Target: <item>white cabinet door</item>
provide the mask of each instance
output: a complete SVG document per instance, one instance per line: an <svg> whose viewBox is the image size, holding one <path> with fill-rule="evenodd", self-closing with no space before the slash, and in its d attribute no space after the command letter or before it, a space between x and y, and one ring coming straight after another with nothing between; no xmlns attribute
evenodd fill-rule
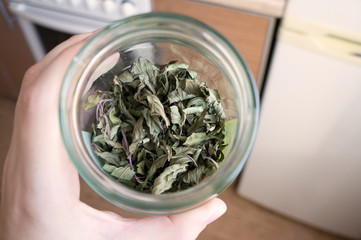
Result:
<svg viewBox="0 0 361 240"><path fill-rule="evenodd" d="M355 238L361 238L361 65L353 64L280 41L276 46L262 104L259 132L253 152L245 168L238 190L241 195L275 211L328 231Z"/></svg>

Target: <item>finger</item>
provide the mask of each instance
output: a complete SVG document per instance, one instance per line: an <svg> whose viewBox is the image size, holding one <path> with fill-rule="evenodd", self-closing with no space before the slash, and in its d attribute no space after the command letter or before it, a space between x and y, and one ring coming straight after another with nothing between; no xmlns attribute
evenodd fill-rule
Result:
<svg viewBox="0 0 361 240"><path fill-rule="evenodd" d="M57 58L60 53L66 49L77 43L81 42L88 39L100 30L100 29L90 33L86 33L75 35L71 37L57 46L53 49L47 54L38 62L29 69L28 70L25 75L23 81L24 85L30 84L38 77L42 70L46 68L50 62Z"/></svg>
<svg viewBox="0 0 361 240"><path fill-rule="evenodd" d="M169 216L169 217L176 227L178 235L184 233L183 239L194 239L203 231L206 226L216 220L220 217L225 213L227 209L226 204L222 200L217 198L217 199L212 200L204 205L191 211L176 215Z"/></svg>
<svg viewBox="0 0 361 240"><path fill-rule="evenodd" d="M67 40L63 42L50 51L45 57L41 60L42 64L46 65L59 55L62 51L71 46L81 41L86 40L93 36L96 33L102 29L99 29L89 33L85 33L74 35Z"/></svg>
<svg viewBox="0 0 361 240"><path fill-rule="evenodd" d="M77 52L79 51L86 41L85 39L81 40L81 41L74 43L70 46L64 49L58 54L56 58L52 59L44 68L39 65L34 67L39 67L38 70L33 71L29 73L27 77L31 79L24 79L19 98L20 102L26 105L30 104L35 101L33 106L40 110L38 104L46 103L51 99L58 100L59 93L60 91L60 87L67 69ZM56 104L52 106L56 108Z"/></svg>
<svg viewBox="0 0 361 240"><path fill-rule="evenodd" d="M127 222L128 224L127 239L138 239L159 240L163 239L166 240L170 239L175 240L192 240L197 238L197 237L206 226L217 219L224 214L227 208L224 202L219 199L214 199L197 208L187 212L176 215L159 217L150 217L142 219L134 220L134 222ZM121 220L123 225L125 220Z"/></svg>
<svg viewBox="0 0 361 240"><path fill-rule="evenodd" d="M13 152L16 152L17 161L11 167L15 173L16 167L21 166L21 169L26 169L25 173L21 174L22 179L26 179L29 189L36 189L36 194L30 198L38 201L35 202L43 202L52 199L52 203L57 204L65 199L72 200L79 196L79 184L77 172L74 166L71 162L63 145L61 138L61 133L59 128L58 105L60 88L66 69L76 54L86 41L84 39L79 42L75 43L59 52L57 57L50 62L47 67L41 70L37 77L33 79L32 83L22 87L17 103L12 144ZM21 151L16 150L20 145ZM60 192L61 198L57 197Z"/></svg>
<svg viewBox="0 0 361 240"><path fill-rule="evenodd" d="M87 41L87 38L86 38L72 44L66 48L63 49L57 53L57 56L50 60L47 67L44 70L44 76L52 76L52 79L57 79L61 80L61 81L57 81L58 83L62 81L67 70L67 69L75 56ZM42 77L41 79L47 82L48 82L46 78L47 77Z"/></svg>
<svg viewBox="0 0 361 240"><path fill-rule="evenodd" d="M37 136L44 131L44 135L51 135L44 126L44 123L48 124L52 130L54 123L58 127L57 123L58 119L58 105L60 89L66 70L76 54L84 44L87 39L83 39L73 44L59 52L57 57L50 62L46 68L42 69L36 78L29 84L23 85L19 96L16 111L15 122L19 123L18 129L21 129L23 134L28 134L28 136ZM26 126L32 126L30 128Z"/></svg>

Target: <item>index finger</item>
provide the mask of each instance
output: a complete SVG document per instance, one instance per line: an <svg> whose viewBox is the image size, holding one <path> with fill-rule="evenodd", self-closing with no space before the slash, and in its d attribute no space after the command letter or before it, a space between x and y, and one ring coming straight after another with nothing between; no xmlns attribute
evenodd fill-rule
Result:
<svg viewBox="0 0 361 240"><path fill-rule="evenodd" d="M30 68L27 71L25 75L23 80L23 84L31 84L39 75L44 69L46 69L50 62L51 62L58 57L60 53L64 51L66 49L80 42L84 42L83 43L96 33L98 31L94 31L94 32L75 35L71 37L67 40L58 45L47 54L38 62Z"/></svg>

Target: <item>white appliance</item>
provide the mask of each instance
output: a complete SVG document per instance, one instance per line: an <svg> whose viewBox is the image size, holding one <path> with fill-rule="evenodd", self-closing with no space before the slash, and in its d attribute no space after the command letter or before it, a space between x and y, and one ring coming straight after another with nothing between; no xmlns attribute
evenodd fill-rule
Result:
<svg viewBox="0 0 361 240"><path fill-rule="evenodd" d="M317 228L346 237L354 239L361 239L361 0L337 0L289 0L277 39L261 104L260 126L254 149L242 175L238 188L239 194L279 213Z"/></svg>
<svg viewBox="0 0 361 240"><path fill-rule="evenodd" d="M18 21L26 39L36 61L40 60L46 52L39 33L36 28L36 24L57 31L69 34L76 34L85 32L89 32L107 25L113 21L133 15L152 11L151 0L9 0L9 8L17 17Z"/></svg>

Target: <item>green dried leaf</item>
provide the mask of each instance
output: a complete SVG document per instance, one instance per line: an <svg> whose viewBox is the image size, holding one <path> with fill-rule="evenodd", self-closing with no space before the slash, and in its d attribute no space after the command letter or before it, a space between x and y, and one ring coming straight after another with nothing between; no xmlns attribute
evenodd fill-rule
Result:
<svg viewBox="0 0 361 240"><path fill-rule="evenodd" d="M95 143L99 144L103 146L105 145L104 134L100 134L98 135L93 137L92 142Z"/></svg>
<svg viewBox="0 0 361 240"><path fill-rule="evenodd" d="M134 142L129 145L129 153L127 154L132 155L137 151L140 141L136 141L138 142Z"/></svg>
<svg viewBox="0 0 361 240"><path fill-rule="evenodd" d="M178 146L173 148L176 154L172 157L173 159L176 158L182 157L186 155L190 155L195 154L193 153L197 150L196 149L188 146Z"/></svg>
<svg viewBox="0 0 361 240"><path fill-rule="evenodd" d="M85 108L86 111L91 108L97 105L98 104L100 100L100 96L98 95L89 95L88 98L88 103Z"/></svg>
<svg viewBox="0 0 361 240"><path fill-rule="evenodd" d="M183 177L183 182L188 183L196 184L200 182L202 179L204 175L206 168L204 165L200 165L194 169L187 172Z"/></svg>
<svg viewBox="0 0 361 240"><path fill-rule="evenodd" d="M147 75L140 75L138 76L141 83L143 83L154 95L156 92L154 86L150 83L149 78Z"/></svg>
<svg viewBox="0 0 361 240"><path fill-rule="evenodd" d="M105 137L104 138L105 142L110 146L117 149L124 149L123 145L119 142L110 140L110 138L109 140L107 136Z"/></svg>
<svg viewBox="0 0 361 240"><path fill-rule="evenodd" d="M184 79L179 82L180 89L181 88L186 92L193 95L198 96L200 95L200 89L198 81L191 79Z"/></svg>
<svg viewBox="0 0 361 240"><path fill-rule="evenodd" d="M204 111L204 107L200 106L198 107L190 107L183 110L183 112L187 115L196 114L200 114Z"/></svg>
<svg viewBox="0 0 361 240"><path fill-rule="evenodd" d="M193 71L188 71L189 75L190 75L191 79L196 79L198 75L197 72Z"/></svg>
<svg viewBox="0 0 361 240"><path fill-rule="evenodd" d="M155 66L148 60L143 58L138 58L138 61L132 66L131 71L133 77L138 77L141 82L145 84L152 92L154 95L156 92L154 88L154 87L156 83L156 77L157 77L159 73L159 69Z"/></svg>
<svg viewBox="0 0 361 240"><path fill-rule="evenodd" d="M171 159L173 154L172 153L172 147L168 145L165 145L164 141L162 141L161 149L164 151L167 156L168 161L169 160Z"/></svg>
<svg viewBox="0 0 361 240"><path fill-rule="evenodd" d="M166 65L166 67L164 68L164 72L168 74L169 73L173 73L180 70L186 70L188 68L188 64L182 64L184 63L179 64L175 63L173 63Z"/></svg>
<svg viewBox="0 0 361 240"><path fill-rule="evenodd" d="M208 123L216 123L220 120L219 119L216 115L209 114L206 114L204 120Z"/></svg>
<svg viewBox="0 0 361 240"><path fill-rule="evenodd" d="M118 115L118 113L115 107L114 107L110 110L109 114L109 118L112 123L112 124L117 125L121 123L121 121L116 115L117 113Z"/></svg>
<svg viewBox="0 0 361 240"><path fill-rule="evenodd" d="M195 107L199 106L205 108L206 108L207 104L205 98L203 97L195 97L193 98L188 102L186 107L188 108L191 107Z"/></svg>
<svg viewBox="0 0 361 240"><path fill-rule="evenodd" d="M154 186L152 190L152 194L158 195L168 190L172 187L172 185L177 179L177 175L186 171L187 169L187 164L176 164L166 168L155 180L154 182Z"/></svg>
<svg viewBox="0 0 361 240"><path fill-rule="evenodd" d="M170 104L175 103L173 102L178 102L182 101L196 97L195 95L191 94L188 93L184 91L180 88L178 88L168 94L168 99Z"/></svg>
<svg viewBox="0 0 361 240"><path fill-rule="evenodd" d="M184 144L184 145L189 146L193 146L198 145L207 139L207 137L206 133L202 132L200 133L193 133L189 136Z"/></svg>
<svg viewBox="0 0 361 240"><path fill-rule="evenodd" d="M136 122L136 120L130 113L127 109L123 102L119 102L119 105L122 116L123 114L125 119L126 117L126 120L125 121L134 126Z"/></svg>
<svg viewBox="0 0 361 240"><path fill-rule="evenodd" d="M146 175L145 168L145 161L143 160L144 161L140 161L137 165L137 173L144 175Z"/></svg>
<svg viewBox="0 0 361 240"><path fill-rule="evenodd" d="M197 162L190 156L188 155L184 155L184 156L174 159L171 160L169 165L180 164L189 164L187 163L193 164L197 166Z"/></svg>
<svg viewBox="0 0 361 240"><path fill-rule="evenodd" d="M159 73L159 69L151 62L148 60L141 57L140 57L136 63L132 66L131 73L134 75L147 75L152 83L153 84L155 85L156 83L156 77L157 77Z"/></svg>
<svg viewBox="0 0 361 240"><path fill-rule="evenodd" d="M167 127L171 126L168 118L165 113L163 105L159 99L158 97L153 94L149 94L148 96L147 94L147 98L150 109L150 115L153 116L161 116L164 120Z"/></svg>
<svg viewBox="0 0 361 240"><path fill-rule="evenodd" d="M170 106L171 114L171 122L174 124L180 124L181 122L181 116L180 114L177 106Z"/></svg>
<svg viewBox="0 0 361 240"><path fill-rule="evenodd" d="M196 150L193 154L193 159L197 162L200 155L202 151L202 150L203 149L200 148L196 149Z"/></svg>
<svg viewBox="0 0 361 240"><path fill-rule="evenodd" d="M122 122L120 125L120 127L123 131L127 133L132 131L133 130L133 126L125 122Z"/></svg>
<svg viewBox="0 0 361 240"><path fill-rule="evenodd" d="M110 135L110 139L113 140L115 136L117 136L118 131L120 127L120 124L119 124L117 125L116 125L111 128Z"/></svg>
<svg viewBox="0 0 361 240"><path fill-rule="evenodd" d="M211 90L207 89L207 91L209 94L207 98L206 97L206 102L207 102L209 106L211 106L214 110L215 115L219 117L220 119L224 119L225 118L225 114L222 106L220 102L220 99L219 94L217 90Z"/></svg>
<svg viewBox="0 0 361 240"><path fill-rule="evenodd" d="M131 180L134 176L135 172L128 166L129 167L119 167L114 169L111 173L111 175L119 179L120 180Z"/></svg>
<svg viewBox="0 0 361 240"><path fill-rule="evenodd" d="M132 137L132 142L138 142L142 140L145 136L145 134L143 126L144 117L142 116L141 116L136 123L133 130Z"/></svg>
<svg viewBox="0 0 361 240"><path fill-rule="evenodd" d="M195 122L189 127L187 132L189 133L187 134L190 134L197 130L199 128L203 125L204 125L204 118L207 112L207 109L204 109L204 110L196 122Z"/></svg>
<svg viewBox="0 0 361 240"><path fill-rule="evenodd" d="M115 171L116 167L116 166L106 163L105 165L104 163L103 169L109 173L112 173L114 169Z"/></svg>
<svg viewBox="0 0 361 240"><path fill-rule="evenodd" d="M177 105L180 113L181 115L180 126L183 126L185 123L186 119L186 115L183 110L184 110L184 107L182 103L180 101Z"/></svg>
<svg viewBox="0 0 361 240"><path fill-rule="evenodd" d="M149 128L150 134L154 137L158 137L159 133L162 131L162 127L158 117L155 117L151 116L150 112L148 109L144 109L143 114L144 117L146 121L146 124Z"/></svg>
<svg viewBox="0 0 361 240"><path fill-rule="evenodd" d="M139 118L143 116L143 112L144 108L139 108L138 110L132 109L130 109L128 110L131 115L136 118Z"/></svg>
<svg viewBox="0 0 361 240"><path fill-rule="evenodd" d="M164 167L166 162L167 162L168 158L167 154L165 154L156 159L151 166L148 172L147 179L146 177L145 183L149 182L148 181L148 180L152 180L157 170Z"/></svg>
<svg viewBox="0 0 361 240"><path fill-rule="evenodd" d="M134 80L131 73L128 70L123 72L118 76L115 76L115 80L120 83L129 83L133 81Z"/></svg>
<svg viewBox="0 0 361 240"><path fill-rule="evenodd" d="M117 166L118 164L119 166L120 160L120 159L118 155L110 152L95 152L95 154L104 160L109 163Z"/></svg>

